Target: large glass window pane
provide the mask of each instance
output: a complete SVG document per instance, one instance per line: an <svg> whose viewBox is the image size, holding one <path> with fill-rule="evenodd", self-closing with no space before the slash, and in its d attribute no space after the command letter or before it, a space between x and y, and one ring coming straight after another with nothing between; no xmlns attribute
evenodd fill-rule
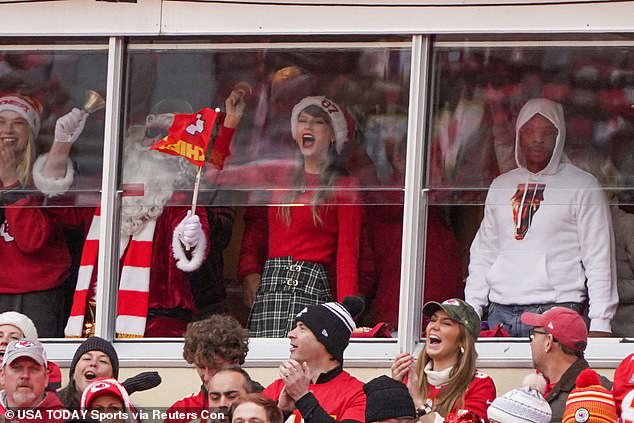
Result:
<svg viewBox="0 0 634 423"><path fill-rule="evenodd" d="M588 316L591 330L608 330L604 314L617 299L609 284L611 260L616 260L619 304L612 326L613 334L632 337L631 310L633 300L631 286L633 263L628 255L634 241L628 229L633 221L634 129L634 68L632 60L634 46L626 44L588 45L569 43L474 42L467 44L440 41L435 47L433 57L433 87L428 174L425 184L429 190L430 216L439 215L440 222L428 221L425 299L436 296L437 287L449 284L456 289L456 295L464 293L463 279L467 278L467 296L477 307L493 303L529 307L535 304L566 304ZM445 254L460 271L450 278L429 278L436 264L428 259L438 242L451 243L450 254ZM547 118L544 128L532 128L534 112ZM550 130L553 145L562 146L552 153L547 146ZM554 103L538 100L519 113L530 99L548 99ZM433 232L439 227L448 231L442 239ZM610 255L610 236L615 240L616 251ZM516 135L526 146L516 151ZM500 307L495 306L494 316L491 320L496 323ZM563 117L557 112L555 103L561 105ZM470 283L479 290L469 292Z"/></svg>
<svg viewBox="0 0 634 423"><path fill-rule="evenodd" d="M391 329L397 329L403 194L411 43L397 39L388 41L200 45L130 45L126 100L126 137L124 141L121 222L122 249L126 258L136 241L151 240L151 251L145 251L143 277L134 277L134 294L127 297L124 288L126 266L125 257L119 291L118 331L119 335L180 336L188 321L213 313L230 311L246 324L251 304L257 296L258 317L249 322L255 336L284 336L295 314L307 304L329 300L346 300L357 313L359 325L373 326L382 321ZM200 224L183 220L191 209L197 167L185 159L157 151L148 152L146 147L174 132L173 120L192 119L183 128L211 119L204 108L219 109L201 178L196 210ZM263 309L266 282L277 284L274 289L287 291L286 298L276 313ZM255 323L271 321L276 314L280 322L276 331L266 331ZM269 277L274 265L285 272L283 287ZM188 152L184 144L173 144L167 150ZM297 292L300 300L291 302L290 293ZM172 141L192 139L183 134ZM190 251L184 241L192 241Z"/></svg>
<svg viewBox="0 0 634 423"><path fill-rule="evenodd" d="M51 46L36 49L7 44L0 46L0 200L0 260L5 268L0 274L0 312L13 310L25 314L34 322L40 337L63 337L75 293L82 252L86 253L84 241L95 207L98 203L101 180L103 135L104 131L103 96L105 92L107 56L105 46ZM84 122L83 129L70 122L73 118L69 114L73 108L78 108L74 115ZM80 219L87 209L88 220ZM94 244L95 258L98 246Z"/></svg>

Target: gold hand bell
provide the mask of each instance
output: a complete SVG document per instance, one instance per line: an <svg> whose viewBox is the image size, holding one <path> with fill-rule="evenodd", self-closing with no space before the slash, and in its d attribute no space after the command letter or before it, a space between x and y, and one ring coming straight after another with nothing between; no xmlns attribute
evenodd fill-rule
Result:
<svg viewBox="0 0 634 423"><path fill-rule="evenodd" d="M100 94L93 90L86 90L86 99L83 106L83 111L89 114L91 114L104 108L105 106L105 100Z"/></svg>

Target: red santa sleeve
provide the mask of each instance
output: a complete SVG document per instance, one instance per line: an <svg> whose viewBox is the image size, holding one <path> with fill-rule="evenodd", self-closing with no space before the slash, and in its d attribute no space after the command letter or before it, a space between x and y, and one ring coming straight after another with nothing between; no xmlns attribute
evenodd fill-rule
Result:
<svg viewBox="0 0 634 423"><path fill-rule="evenodd" d="M247 275L254 274L262 274L263 266L268 254L268 222L267 209L264 207L249 207L245 209L244 218L245 225L240 254L238 270L238 280L242 281Z"/></svg>

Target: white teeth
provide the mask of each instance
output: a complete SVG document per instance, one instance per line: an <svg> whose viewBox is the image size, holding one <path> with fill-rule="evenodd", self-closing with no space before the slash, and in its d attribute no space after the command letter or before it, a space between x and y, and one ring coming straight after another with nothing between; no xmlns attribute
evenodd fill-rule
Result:
<svg viewBox="0 0 634 423"><path fill-rule="evenodd" d="M311 134L304 134L302 138L303 141L314 141L314 136Z"/></svg>

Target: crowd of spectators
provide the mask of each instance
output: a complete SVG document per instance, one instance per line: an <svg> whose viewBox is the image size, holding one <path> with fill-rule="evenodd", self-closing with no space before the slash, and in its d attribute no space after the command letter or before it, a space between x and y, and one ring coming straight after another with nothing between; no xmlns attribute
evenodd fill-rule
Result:
<svg viewBox="0 0 634 423"><path fill-rule="evenodd" d="M200 421L224 423L303 421L310 423L416 422L423 423L457 422L492 423L604 422L629 423L634 413L634 354L625 357L616 369L613 382L591 370L583 357L589 333L583 319L576 311L563 307L554 307L541 314L526 312L521 316L523 322L531 327L530 345L535 371L526 376L519 387L499 396L492 378L477 369L475 343L479 334L480 321L473 307L458 298L439 302L428 302L423 312L432 318L426 329L426 342L416 360L407 352L394 357L390 376L380 376L365 383L344 371L344 354L356 325L346 307L334 302L308 306L294 317L295 328L289 332L290 356L278 366L279 377L266 387L251 379L244 362L248 352L249 334L233 317L215 315L190 325L183 355L196 369L203 383L200 392L175 402L167 411L165 421L174 423ZM0 413L9 422L53 421L110 421L137 423L157 420L134 405L132 393L153 388L161 382L158 372L145 372L119 383L119 359L111 343L99 337L89 337L78 348L71 363L69 385L57 390L49 388L56 368L47 358L45 347L35 337L25 338L23 330L32 331L32 324L27 317L16 312L0 313L4 330L13 329L19 339L10 341L3 353L0 375ZM83 412L79 414L64 414L61 410Z"/></svg>

